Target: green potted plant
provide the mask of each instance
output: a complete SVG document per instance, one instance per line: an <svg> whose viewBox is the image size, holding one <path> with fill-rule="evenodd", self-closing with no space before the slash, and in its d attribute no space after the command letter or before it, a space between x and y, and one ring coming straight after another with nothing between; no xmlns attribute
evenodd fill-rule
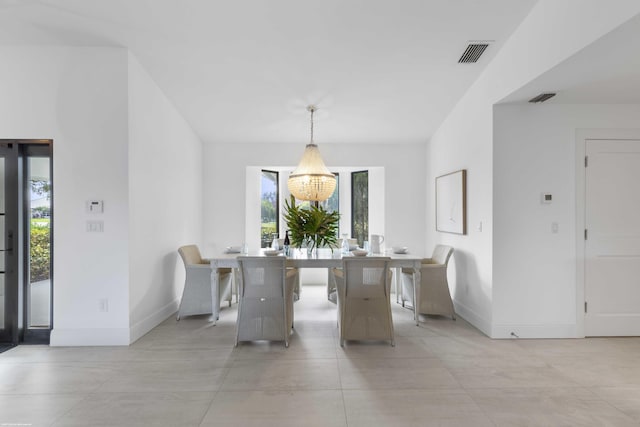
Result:
<svg viewBox="0 0 640 427"><path fill-rule="evenodd" d="M305 244L309 255L315 248L324 247L336 248L338 239L339 221L340 216L338 212L328 212L322 207L311 204L308 208L299 206L296 206L294 197L292 196L290 201L285 201L285 213L284 217L288 228L292 247L300 248Z"/></svg>

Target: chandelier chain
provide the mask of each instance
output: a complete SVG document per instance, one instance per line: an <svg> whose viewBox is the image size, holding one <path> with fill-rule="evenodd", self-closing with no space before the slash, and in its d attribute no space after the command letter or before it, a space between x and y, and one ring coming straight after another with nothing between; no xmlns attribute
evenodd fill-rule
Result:
<svg viewBox="0 0 640 427"><path fill-rule="evenodd" d="M315 109L314 107L310 107L309 110L311 114L310 125L310 143L312 144L314 143L313 136L314 128L314 124L313 117Z"/></svg>

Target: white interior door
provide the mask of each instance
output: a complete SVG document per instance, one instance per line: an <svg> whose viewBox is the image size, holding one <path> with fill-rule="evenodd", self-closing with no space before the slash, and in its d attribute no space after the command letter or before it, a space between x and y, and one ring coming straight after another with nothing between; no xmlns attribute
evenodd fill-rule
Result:
<svg viewBox="0 0 640 427"><path fill-rule="evenodd" d="M587 162L585 180L585 217L587 233L585 243L585 336L640 336L640 140L587 140L586 145Z"/></svg>

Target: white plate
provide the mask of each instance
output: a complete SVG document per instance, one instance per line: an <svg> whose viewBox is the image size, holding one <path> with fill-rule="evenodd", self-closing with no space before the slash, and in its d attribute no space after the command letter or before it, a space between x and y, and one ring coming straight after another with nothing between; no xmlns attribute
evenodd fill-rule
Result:
<svg viewBox="0 0 640 427"><path fill-rule="evenodd" d="M369 252L365 250L363 250L357 249L350 252L355 256L364 256L368 255Z"/></svg>
<svg viewBox="0 0 640 427"><path fill-rule="evenodd" d="M282 251L278 250L269 249L264 251L264 254L268 256L274 256L280 254L281 252Z"/></svg>
<svg viewBox="0 0 640 427"><path fill-rule="evenodd" d="M398 254L406 254L408 251L408 247L393 247L392 249L393 253Z"/></svg>

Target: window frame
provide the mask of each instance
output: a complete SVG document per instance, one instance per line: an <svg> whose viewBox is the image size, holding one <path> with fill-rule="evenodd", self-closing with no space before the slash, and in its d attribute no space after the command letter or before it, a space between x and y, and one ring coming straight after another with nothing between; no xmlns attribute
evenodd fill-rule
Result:
<svg viewBox="0 0 640 427"><path fill-rule="evenodd" d="M368 240L369 216L369 169L351 172L351 207L350 205L351 213L351 237L358 239L358 244L362 246L364 240ZM360 239L356 230L356 217L355 213L356 205L356 193L354 190L356 176L360 174L366 174L367 179L366 198L366 227L363 227L363 231L362 242Z"/></svg>
<svg viewBox="0 0 640 427"><path fill-rule="evenodd" d="M260 201L260 205L262 206L263 195L262 186L262 179L264 179L264 174L267 173L275 175L275 232L279 237L280 223L280 172L275 170L265 169L261 169ZM263 222L262 213L262 208L260 208L260 247L270 247L268 246L263 246L262 229ZM270 239L269 241L266 243L270 243Z"/></svg>

